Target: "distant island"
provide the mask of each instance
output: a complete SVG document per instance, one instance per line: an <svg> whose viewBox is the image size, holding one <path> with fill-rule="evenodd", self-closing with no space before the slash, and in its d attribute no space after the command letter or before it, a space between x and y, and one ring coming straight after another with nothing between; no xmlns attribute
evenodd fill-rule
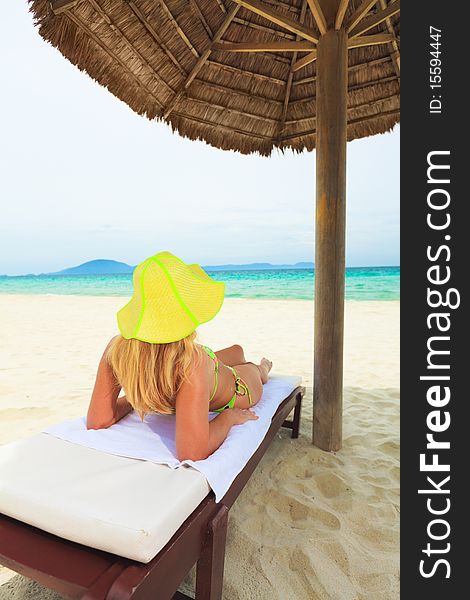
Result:
<svg viewBox="0 0 470 600"><path fill-rule="evenodd" d="M89 261L75 267L67 268L57 272L49 273L47 275L102 275L115 274L132 273L135 267L129 265L125 263L112 260L100 259Z"/></svg>
<svg viewBox="0 0 470 600"><path fill-rule="evenodd" d="M135 267L122 262L112 260L100 259L84 262L83 264L51 273L47 273L50 275L99 275L122 274L132 273ZM206 271L232 271L255 270L286 269L313 269L314 262L298 262L294 264L280 264L280 265L268 263L234 264L203 266Z"/></svg>

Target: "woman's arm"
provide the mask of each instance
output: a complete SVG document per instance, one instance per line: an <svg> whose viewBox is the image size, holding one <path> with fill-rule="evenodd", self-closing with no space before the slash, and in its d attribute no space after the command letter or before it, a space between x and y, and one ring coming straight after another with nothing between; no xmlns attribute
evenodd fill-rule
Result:
<svg viewBox="0 0 470 600"><path fill-rule="evenodd" d="M87 429L101 429L109 427L118 421L131 411L132 407L125 397L118 397L121 389L106 358L107 347L100 361L93 391L87 415Z"/></svg>
<svg viewBox="0 0 470 600"><path fill-rule="evenodd" d="M201 367L196 366L187 382L182 385L176 399L176 447L178 460L203 460L215 451L224 441L233 425L241 424L249 420L255 420L259 417L249 410L233 409L227 409L209 422L208 418L209 400L209 385L207 375Z"/></svg>

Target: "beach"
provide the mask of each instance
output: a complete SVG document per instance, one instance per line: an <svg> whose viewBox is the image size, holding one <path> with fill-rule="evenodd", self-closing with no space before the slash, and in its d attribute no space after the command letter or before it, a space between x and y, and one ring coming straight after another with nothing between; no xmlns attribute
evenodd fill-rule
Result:
<svg viewBox="0 0 470 600"><path fill-rule="evenodd" d="M248 360L257 361L264 355L274 361L273 373L301 375L307 392L303 405L300 439L292 440L287 429L278 434L230 512L224 584L224 600L394 600L399 598L399 301L346 301L345 327L344 404L344 446L338 453L324 453L311 444L312 414L312 365L313 303L307 300L227 298L217 318L199 328L199 340L215 350L236 343L243 345ZM123 297L2 294L0 300L2 335L0 339L0 445L39 432L54 423L86 414L98 362L108 340L117 333L115 313L126 302ZM57 600L62 597L7 569L0 566L0 600ZM194 580L194 568L180 589L188 593Z"/></svg>

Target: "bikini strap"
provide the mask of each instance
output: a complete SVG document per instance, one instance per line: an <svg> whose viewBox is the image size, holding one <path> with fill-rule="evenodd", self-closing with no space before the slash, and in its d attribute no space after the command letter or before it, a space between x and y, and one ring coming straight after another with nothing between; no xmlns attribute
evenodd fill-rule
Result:
<svg viewBox="0 0 470 600"><path fill-rule="evenodd" d="M229 366L228 368L232 371L235 379L235 392L234 396L231 400L235 400L237 394L244 395L248 396L250 406L253 404L251 395L250 390L248 386L241 378L233 367Z"/></svg>
<svg viewBox="0 0 470 600"><path fill-rule="evenodd" d="M248 397L250 407L253 404L250 391L248 385L239 378L238 377L237 388L243 390L243 394L240 395L247 395Z"/></svg>
<svg viewBox="0 0 470 600"><path fill-rule="evenodd" d="M216 362L218 362L217 356L215 354L209 347L203 345L201 346L208 356L214 360Z"/></svg>
<svg viewBox="0 0 470 600"><path fill-rule="evenodd" d="M202 346L203 349L206 353L214 362L215 383L214 386L212 394L209 400L209 404L213 399L214 397L218 387L218 383L219 363L218 358L212 350L206 346Z"/></svg>

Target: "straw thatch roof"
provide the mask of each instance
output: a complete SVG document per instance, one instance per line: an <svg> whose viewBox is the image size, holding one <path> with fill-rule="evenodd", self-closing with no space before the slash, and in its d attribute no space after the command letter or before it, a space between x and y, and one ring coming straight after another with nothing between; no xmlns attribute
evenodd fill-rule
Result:
<svg viewBox="0 0 470 600"><path fill-rule="evenodd" d="M275 148L299 150L315 148L316 77L315 44L322 28L321 18L315 18L316 0L143 0L29 0L40 34L72 62L138 113L151 119L164 120L182 135L194 139L201 139L218 148L268 155ZM399 13L385 0L372 2L363 0L321 0L322 5L345 9L342 26L349 28L348 140L389 131L399 120ZM399 0L391 4L399 9ZM369 45L354 48L355 43Z"/></svg>

